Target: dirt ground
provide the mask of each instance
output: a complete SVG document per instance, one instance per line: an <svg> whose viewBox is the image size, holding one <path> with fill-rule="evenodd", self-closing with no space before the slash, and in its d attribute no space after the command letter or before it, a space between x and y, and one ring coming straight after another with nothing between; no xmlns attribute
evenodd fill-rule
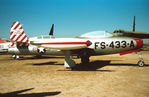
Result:
<svg viewBox="0 0 149 97"><path fill-rule="evenodd" d="M14 60L10 58L10 55L0 55L0 97L53 97L51 96L58 97L149 97L149 65L144 66L146 67L138 67L136 64L138 60L138 56L135 54L130 54L122 56L116 55L96 56L90 57L91 63L87 65L80 65L80 59L73 59L76 61L77 65L76 69L72 71L65 69L63 65L64 60L63 56L51 57L47 57L47 56L43 58L37 59L31 56L27 56L21 60ZM149 52L143 52L145 64L149 64Z"/></svg>

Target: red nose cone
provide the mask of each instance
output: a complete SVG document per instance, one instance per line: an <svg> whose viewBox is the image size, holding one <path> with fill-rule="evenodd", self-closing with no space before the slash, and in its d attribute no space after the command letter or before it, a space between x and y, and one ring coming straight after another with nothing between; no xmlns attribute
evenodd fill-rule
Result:
<svg viewBox="0 0 149 97"><path fill-rule="evenodd" d="M138 38L134 38L134 40L135 40L137 44L136 43L136 48L142 48L143 46L143 40Z"/></svg>

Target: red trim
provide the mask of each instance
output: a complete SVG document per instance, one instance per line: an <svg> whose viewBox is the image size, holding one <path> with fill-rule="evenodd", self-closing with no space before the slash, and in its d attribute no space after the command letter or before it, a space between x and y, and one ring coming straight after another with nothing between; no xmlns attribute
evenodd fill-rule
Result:
<svg viewBox="0 0 149 97"><path fill-rule="evenodd" d="M13 40L16 36L15 34L10 40Z"/></svg>
<svg viewBox="0 0 149 97"><path fill-rule="evenodd" d="M12 42L11 47L14 46L14 42L13 44Z"/></svg>
<svg viewBox="0 0 149 97"><path fill-rule="evenodd" d="M90 44L91 46L91 42L89 41L85 41L87 42L54 42L42 43L34 43L32 44L39 45L72 45L81 44L85 44L89 46Z"/></svg>
<svg viewBox="0 0 149 97"><path fill-rule="evenodd" d="M11 36L13 32L10 32L10 34Z"/></svg>
<svg viewBox="0 0 149 97"><path fill-rule="evenodd" d="M6 43L6 41L5 41L0 38L0 43Z"/></svg>
<svg viewBox="0 0 149 97"><path fill-rule="evenodd" d="M17 22L13 22L11 27L13 27L13 25Z"/></svg>
<svg viewBox="0 0 149 97"><path fill-rule="evenodd" d="M27 39L25 43L28 43L29 40Z"/></svg>
<svg viewBox="0 0 149 97"><path fill-rule="evenodd" d="M19 41L17 40L24 34L24 30L17 38L15 41Z"/></svg>
<svg viewBox="0 0 149 97"><path fill-rule="evenodd" d="M136 48L142 48L143 46L143 40L138 38L134 38L134 40L135 40L137 44L136 43Z"/></svg>
<svg viewBox="0 0 149 97"><path fill-rule="evenodd" d="M15 27L14 29L16 29L20 24L19 22Z"/></svg>
<svg viewBox="0 0 149 97"><path fill-rule="evenodd" d="M136 50L125 51L118 54L123 55L131 53L140 51L140 49L134 49Z"/></svg>
<svg viewBox="0 0 149 97"><path fill-rule="evenodd" d="M21 40L20 42L21 42L26 38L26 34Z"/></svg>

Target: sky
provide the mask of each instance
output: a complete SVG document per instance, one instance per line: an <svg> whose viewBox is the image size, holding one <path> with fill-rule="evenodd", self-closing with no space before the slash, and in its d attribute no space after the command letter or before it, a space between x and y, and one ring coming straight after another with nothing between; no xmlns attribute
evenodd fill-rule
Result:
<svg viewBox="0 0 149 97"><path fill-rule="evenodd" d="M112 32L117 29L132 30L132 26L133 16L136 16L136 31L147 32L149 32L149 0L0 0L0 37L4 39L9 39L10 28L13 21L18 21L22 24L27 36L31 37L33 36L48 35L50 29L52 24L55 24L55 28L54 31L55 37L72 37L79 36L87 32L95 31L102 30L100 31L106 30L104 31Z"/></svg>

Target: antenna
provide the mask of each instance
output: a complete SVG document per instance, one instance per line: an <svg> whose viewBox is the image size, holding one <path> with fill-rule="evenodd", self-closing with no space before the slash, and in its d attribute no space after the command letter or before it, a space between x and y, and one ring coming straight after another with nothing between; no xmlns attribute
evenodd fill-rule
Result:
<svg viewBox="0 0 149 97"><path fill-rule="evenodd" d="M134 15L133 26L133 30L131 31L135 32L135 24L136 26L135 21L135 17Z"/></svg>
<svg viewBox="0 0 149 97"><path fill-rule="evenodd" d="M54 29L54 25L53 23L49 34L50 35L54 36L53 35Z"/></svg>

